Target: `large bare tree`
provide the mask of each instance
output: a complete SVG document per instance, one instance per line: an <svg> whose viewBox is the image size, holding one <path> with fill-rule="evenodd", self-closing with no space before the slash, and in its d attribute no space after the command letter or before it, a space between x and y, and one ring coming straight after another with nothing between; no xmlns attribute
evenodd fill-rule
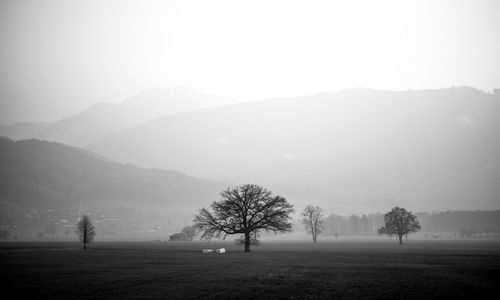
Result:
<svg viewBox="0 0 500 300"><path fill-rule="evenodd" d="M390 236L394 235L398 236L399 240L399 244L402 244L402 237L412 233L417 232L421 228L416 216L412 213L403 208L398 207L394 207L391 211L387 212L384 216L385 226L381 227L378 231L379 236L384 234Z"/></svg>
<svg viewBox="0 0 500 300"><path fill-rule="evenodd" d="M312 235L313 241L316 244L318 235L322 233L324 226L322 218L323 217L321 208L317 206L308 205L302 213L303 218L302 221L303 224L307 233L308 234Z"/></svg>
<svg viewBox="0 0 500 300"><path fill-rule="evenodd" d="M91 220L90 219L87 215L83 215L83 216L78 223L76 232L79 236L80 240L83 244L83 249L85 250L87 249L87 245L91 243L93 240L95 236L95 228L92 224Z"/></svg>
<svg viewBox="0 0 500 300"><path fill-rule="evenodd" d="M201 208L198 215L194 217L194 226L202 233L201 238L224 238L228 235L241 234L245 252L250 252L250 245L256 242L257 234L261 231L280 233L291 231L290 215L293 211L293 206L287 202L285 198L273 195L272 192L258 185L247 184L239 187L229 188L221 193L221 200L215 201L211 204L210 209Z"/></svg>

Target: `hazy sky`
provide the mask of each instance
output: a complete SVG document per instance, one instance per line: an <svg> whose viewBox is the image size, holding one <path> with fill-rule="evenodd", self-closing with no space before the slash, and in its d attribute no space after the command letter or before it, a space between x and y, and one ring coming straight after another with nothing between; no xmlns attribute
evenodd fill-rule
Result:
<svg viewBox="0 0 500 300"><path fill-rule="evenodd" d="M78 112L97 102L118 102L149 87L185 84L206 92L230 96L244 100L296 95L354 87L367 87L392 90L447 87L459 85L468 85L487 90L500 86L500 0L445 1L233 1L138 1L0 0L0 123L8 124L17 121L54 121Z"/></svg>

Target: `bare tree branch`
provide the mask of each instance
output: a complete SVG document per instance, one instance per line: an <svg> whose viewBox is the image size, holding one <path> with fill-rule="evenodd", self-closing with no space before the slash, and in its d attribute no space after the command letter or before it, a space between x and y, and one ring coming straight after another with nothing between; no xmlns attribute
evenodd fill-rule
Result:
<svg viewBox="0 0 500 300"><path fill-rule="evenodd" d="M291 230L290 215L293 211L293 206L287 202L285 198L278 196L273 196L272 192L260 186L248 184L234 188L229 188L221 192L221 200L213 202L210 207L210 211L204 208L200 209L198 214L194 219L194 226L202 233L201 238L220 238L225 235L242 234L246 252L250 252L250 245L258 244L257 236L260 231L265 231L277 233L283 233Z"/></svg>
<svg viewBox="0 0 500 300"><path fill-rule="evenodd" d="M385 226L380 228L378 231L378 235L386 235L390 236L397 235L399 239L399 243L402 244L402 237L415 232L419 231L421 228L416 216L412 213L403 208L395 207L393 209L384 215Z"/></svg>

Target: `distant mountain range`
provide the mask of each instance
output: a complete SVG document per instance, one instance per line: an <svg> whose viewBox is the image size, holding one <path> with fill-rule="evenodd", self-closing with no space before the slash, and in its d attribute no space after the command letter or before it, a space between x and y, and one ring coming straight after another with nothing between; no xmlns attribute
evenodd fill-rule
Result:
<svg viewBox="0 0 500 300"><path fill-rule="evenodd" d="M333 209L356 212L356 206L380 211L398 203L417 210L450 209L491 209L499 207L500 184L500 94L490 94L468 87L446 89L396 92L365 89L354 89L294 98L285 98L231 105L161 117L107 136L89 145L88 149L121 162L133 163L139 166L171 169L202 178L264 184L303 203L317 203Z"/></svg>
<svg viewBox="0 0 500 300"><path fill-rule="evenodd" d="M19 140L32 138L48 127L51 123L41 123L19 122L10 126L0 125L0 136L7 137L14 140Z"/></svg>
<svg viewBox="0 0 500 300"><path fill-rule="evenodd" d="M122 207L143 211L168 213L175 216L181 214L192 216L196 213L196 209L216 199L220 191L228 186L224 183L197 179L185 175L179 172L155 169L142 169L129 164L120 164L85 150L47 141L33 140L13 141L6 138L0 138L0 199L1 213L12 216L21 212L25 213L31 210L60 209L74 208L84 211L91 209L104 210L117 210Z"/></svg>
<svg viewBox="0 0 500 300"><path fill-rule="evenodd" d="M24 123L0 128L0 133L15 139L36 138L79 146L121 163L131 163L140 167L174 170L199 178L237 183L253 183L265 185L298 205L316 204L336 213L358 213L384 210L396 205L422 211L450 209L499 209L500 188L500 92L491 94L467 87L432 90L394 92L360 88L300 97L272 99L256 102L226 105L230 99L205 95L187 87L150 89L119 104L98 104L75 116L50 124ZM175 195L161 187L143 183L150 188L137 192L124 192L123 180L139 182L162 172L121 165L123 172L116 183L108 170L95 172L107 177L97 182L91 181L101 175L79 178L80 184L66 186L68 195L38 185L46 185L46 180L30 178L27 166L25 175L46 201L97 201L114 203L120 201L135 203L143 195L153 203L164 193ZM65 147L80 153L116 168L117 164L80 149ZM180 177L193 179L193 187L202 181L179 174L178 194L189 188ZM24 179L20 178L24 191L19 187L17 191L23 196L15 199L31 199ZM98 182L112 182L109 199L102 195L107 190ZM65 178L66 171L58 169L48 177ZM87 166L68 163L73 171ZM43 142L25 141L18 145L38 144ZM177 199L200 199L186 195ZM48 144L58 149L64 145Z"/></svg>
<svg viewBox="0 0 500 300"><path fill-rule="evenodd" d="M230 98L203 94L194 89L182 86L170 88L152 88L145 91L120 103L99 103L78 114L54 123L18 123L11 126L0 126L0 134L15 140L33 138L58 142L79 147L83 147L107 135L161 116L217 106L227 104L231 102Z"/></svg>

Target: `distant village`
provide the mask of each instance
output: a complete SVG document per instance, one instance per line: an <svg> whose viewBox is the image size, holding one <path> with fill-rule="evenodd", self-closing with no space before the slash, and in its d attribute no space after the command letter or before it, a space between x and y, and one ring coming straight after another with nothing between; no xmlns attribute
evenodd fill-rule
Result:
<svg viewBox="0 0 500 300"><path fill-rule="evenodd" d="M76 225L83 213L77 209L71 208L61 209L50 208L42 210L35 210L22 214L16 214L1 218L0 229L8 232L8 240L55 240L60 241L75 240L75 236ZM172 224L171 220L165 219L161 219L161 217L153 214L147 215L141 214L132 210L122 209L111 212L103 210L86 210L85 212L91 219L96 228L101 239L108 240L113 240L115 236L122 238L125 233L132 239L137 235L149 235L154 234L168 236L169 232L174 232L181 229Z"/></svg>

